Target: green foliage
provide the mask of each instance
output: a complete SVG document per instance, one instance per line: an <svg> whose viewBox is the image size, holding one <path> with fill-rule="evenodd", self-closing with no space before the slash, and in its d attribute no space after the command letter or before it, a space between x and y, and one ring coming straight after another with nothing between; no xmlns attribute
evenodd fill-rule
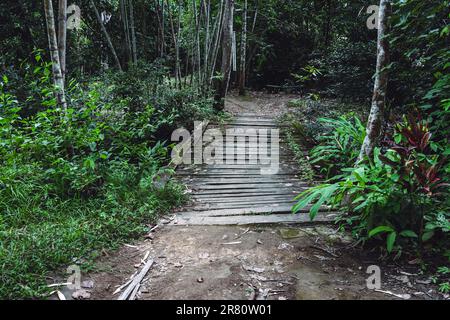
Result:
<svg viewBox="0 0 450 320"><path fill-rule="evenodd" d="M401 253L402 245L409 243L414 243L420 248L434 237L441 240L443 245L448 245L449 217L448 211L449 205L447 188L448 184L442 181L443 161L439 159L439 155L433 154L431 147L430 135L426 125L418 123L415 118L410 117L408 121L398 126L396 139L399 144L391 143L391 149L381 155L380 148L376 149L373 160L355 167L342 169L343 174L332 179L336 182L313 187L302 193L296 198L300 201L293 207L294 214L311 203L310 218L314 219L321 205L326 204L351 214L340 216L339 221L350 226L355 237L365 240L386 234L386 248L389 253L395 250Z"/></svg>
<svg viewBox="0 0 450 320"><path fill-rule="evenodd" d="M311 157L311 163L320 165L320 171L328 177L339 173L344 168L352 166L356 161L359 154L359 150L365 138L366 130L364 125L357 116L351 114L347 116L342 116L337 119L321 118L319 120L327 129L326 133L318 138L319 145L313 148L310 153Z"/></svg>
<svg viewBox="0 0 450 320"><path fill-rule="evenodd" d="M48 292L44 277L64 265L72 264L80 259L89 262L98 255L98 250L114 247L126 239L140 235L146 230L146 224L184 201L183 188L170 179L172 171L165 166L169 161L169 149L163 138L176 125L189 125L192 120L210 115L211 101L190 90L171 90L158 85L158 79L147 72L149 79L143 78L136 87L137 95L127 89L144 74L120 74L120 80L111 77L108 82L99 80L85 84L71 81L68 90L69 106L66 111L58 107L52 93L52 84L45 81L28 82L26 98L18 98L10 88L14 85L7 76L3 76L0 85L0 201L2 210L0 217L0 298L11 298L41 296ZM35 67L24 65L28 73L27 79L44 79L50 66L39 58L34 60ZM32 104L33 110L27 109Z"/></svg>
<svg viewBox="0 0 450 320"><path fill-rule="evenodd" d="M285 130L286 138L289 147L294 154L296 162L297 160L299 170L298 175L299 178L305 181L312 181L314 176L314 172L310 164L306 158L303 150L302 149L300 144L296 141L295 137L295 133L291 130L287 129L289 130Z"/></svg>
<svg viewBox="0 0 450 320"><path fill-rule="evenodd" d="M376 40L363 39L365 41L358 41L350 42L346 40L338 40L330 46L325 54L313 58L310 63L317 65L321 68L322 75L319 83L321 92L330 97L338 97L352 100L367 101L371 94L373 87L373 83L372 79L375 68L376 54ZM365 22L361 22L362 29Z"/></svg>

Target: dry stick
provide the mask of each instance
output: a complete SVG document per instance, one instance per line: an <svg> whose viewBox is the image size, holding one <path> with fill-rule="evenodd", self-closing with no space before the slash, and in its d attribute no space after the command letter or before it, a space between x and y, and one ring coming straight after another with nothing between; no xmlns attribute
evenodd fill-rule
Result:
<svg viewBox="0 0 450 320"><path fill-rule="evenodd" d="M141 286L139 283L134 289L129 298L129 300L135 300L136 295Z"/></svg>
<svg viewBox="0 0 450 320"><path fill-rule="evenodd" d="M118 287L113 293L113 295L115 295L121 291L122 291L123 287L124 288L131 283L132 280L128 280L126 283Z"/></svg>
<svg viewBox="0 0 450 320"><path fill-rule="evenodd" d="M139 286L142 280L148 272L152 265L153 265L154 261L153 259L149 259L146 263L143 268L138 275L134 278L130 284L125 290L119 297L118 300L127 300L127 299L134 291L137 286Z"/></svg>
<svg viewBox="0 0 450 320"><path fill-rule="evenodd" d="M90 0L90 3L94 11L98 21L101 27L101 29L107 41L108 46L110 49L116 64L119 70L122 71L122 68L118 57L109 35L98 11L93 0Z"/></svg>

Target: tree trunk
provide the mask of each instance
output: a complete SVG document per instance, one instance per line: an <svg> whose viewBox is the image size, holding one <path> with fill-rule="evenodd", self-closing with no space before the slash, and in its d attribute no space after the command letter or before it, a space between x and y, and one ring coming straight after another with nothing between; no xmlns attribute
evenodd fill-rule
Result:
<svg viewBox="0 0 450 320"><path fill-rule="evenodd" d="M104 25L100 15L95 4L93 0L90 0L90 3L94 11L98 21L101 27L101 29L107 41L107 43L110 49L116 64L119 70L122 71L122 67L121 66L120 61L115 50L110 37Z"/></svg>
<svg viewBox="0 0 450 320"><path fill-rule="evenodd" d="M213 34L214 38L215 39L210 42L214 44L211 50L212 58L211 56L210 76L208 80L208 84L211 86L213 83L214 76L216 69L216 67L218 56L220 40L222 35L223 27L224 0L221 0L220 4L220 8L218 14L216 18L215 28L215 32Z"/></svg>
<svg viewBox="0 0 450 320"><path fill-rule="evenodd" d="M128 58L128 61L132 61L132 52L130 36L128 20L127 0L121 0L120 3L120 7L121 15L123 26L125 38L125 45Z"/></svg>
<svg viewBox="0 0 450 320"><path fill-rule="evenodd" d="M48 37L50 54L52 63L52 70L53 78L56 89L56 96L58 104L65 110L67 109L67 104L65 96L65 89L63 75L61 69L60 60L58 50L57 36L56 32L52 0L44 0L44 8L46 20L46 25Z"/></svg>
<svg viewBox="0 0 450 320"><path fill-rule="evenodd" d="M130 20L131 34L132 52L133 62L136 63L137 61L137 52L136 35L135 30L134 11L133 0L130 0L129 4L130 12Z"/></svg>
<svg viewBox="0 0 450 320"><path fill-rule="evenodd" d="M224 100L227 92L228 81L230 77L231 69L232 45L233 27L233 18L234 0L225 0L223 19L222 51L221 78L217 84L215 99L215 105L217 110L223 110L225 104Z"/></svg>
<svg viewBox="0 0 450 320"><path fill-rule="evenodd" d="M387 68L389 61L388 41L386 37L388 30L388 22L390 7L389 0L380 0L378 33L377 50L377 59L375 80L371 108L366 130L366 136L362 146L358 159L358 163L366 157L371 157L372 155L381 131L383 117L385 105L386 93L388 78L388 72Z"/></svg>
<svg viewBox="0 0 450 320"><path fill-rule="evenodd" d="M180 25L180 20L178 19L178 34L175 30L172 12L170 8L170 5L169 0L165 0L167 1L167 8L168 16L172 34L173 44L174 42L175 54L175 75L176 87L181 88L181 82L180 63L180 59L179 55L180 51L179 45ZM178 7L180 10L181 6L179 0L178 3ZM180 18L180 14L177 17Z"/></svg>
<svg viewBox="0 0 450 320"><path fill-rule="evenodd" d="M63 81L65 81L66 71L66 50L67 28L67 0L59 0L58 15L58 51Z"/></svg>
<svg viewBox="0 0 450 320"><path fill-rule="evenodd" d="M245 95L246 72L246 58L247 36L247 0L245 0L244 4L243 17L243 27L241 37L241 45L240 66L239 87L239 94L241 95Z"/></svg>

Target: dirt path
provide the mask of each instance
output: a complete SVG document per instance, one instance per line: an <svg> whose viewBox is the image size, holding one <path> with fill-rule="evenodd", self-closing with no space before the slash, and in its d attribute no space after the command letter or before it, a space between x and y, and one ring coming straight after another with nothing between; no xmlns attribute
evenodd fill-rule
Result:
<svg viewBox="0 0 450 320"><path fill-rule="evenodd" d="M381 293L368 289L366 283L368 266L379 264L378 260L353 247L349 235L338 233L333 225L286 225L282 223L271 225L229 226L208 226L174 225L168 219L142 241L122 248L99 259L96 272L91 273L85 277L93 281L94 286L91 290L91 299L117 299L118 294L114 295L114 291L142 268L142 257L152 257L154 264L144 279L136 295L137 299L274 299L395 299L399 298L420 299L436 298L435 288L413 282L417 280L425 282L416 266L381 265L381 289L388 292ZM269 97L258 97L254 99L242 99L232 98L228 105L230 112L268 112L266 108ZM285 103L291 96L281 98L272 96L270 102L275 108L278 115L285 111ZM391 293L404 295L395 298Z"/></svg>

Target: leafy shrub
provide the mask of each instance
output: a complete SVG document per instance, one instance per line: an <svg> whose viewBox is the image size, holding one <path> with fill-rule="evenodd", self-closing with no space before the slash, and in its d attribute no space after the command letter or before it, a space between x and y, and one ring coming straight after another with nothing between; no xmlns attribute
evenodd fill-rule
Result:
<svg viewBox="0 0 450 320"><path fill-rule="evenodd" d="M442 237L444 242L448 241L449 220L448 186L442 179L444 158L432 153L431 134L428 130L428 126L415 118L409 116L408 121L398 126L395 141L390 142L391 148L382 155L380 149L376 149L373 160L358 167L342 169L344 174L334 178L335 182L325 184L309 189L298 196L298 202L293 209L295 213L310 203L314 203L310 211L310 216L313 220L322 204L327 204L348 211L350 215L341 217L340 221L351 226L355 236L363 240L386 233L387 252L391 252L395 249L401 253L402 244L412 240L419 248L433 237Z"/></svg>
<svg viewBox="0 0 450 320"><path fill-rule="evenodd" d="M184 201L183 189L169 178L172 171L164 166L169 162L169 150L167 144L160 140L162 130L181 123L187 124L197 116L208 116L208 111L199 110L209 105L209 101L191 90L181 91L158 88L158 80L154 78L144 83L136 92L118 93L118 84L97 81L86 84L70 82L68 90L69 105L67 111L59 108L53 96L53 86L45 81L28 83L28 97L17 98L7 75L0 82L0 298L30 297L47 293L45 278L48 273L65 264L81 259L92 261L98 249L114 247L120 242L143 233L146 228L145 224L152 221L159 213L165 212ZM28 81L33 78L44 79L49 72L49 65L40 59L34 59L35 68L25 67L32 75L27 76ZM32 105L34 110L25 110Z"/></svg>
<svg viewBox="0 0 450 320"><path fill-rule="evenodd" d="M364 140L366 132L365 127L358 117L353 114L348 116L342 116L337 119L321 118L318 120L328 128L327 132L318 138L320 144L311 150L311 163L320 165L322 173L325 173L327 177L340 173L340 169L352 166L355 162L359 154L359 150Z"/></svg>
<svg viewBox="0 0 450 320"><path fill-rule="evenodd" d="M320 85L322 93L331 97L336 97L354 100L365 101L370 96L373 85L372 78L375 65L376 42L367 40L349 43L347 40L341 40L334 43L329 49L327 54L311 60L310 64L318 66L322 72Z"/></svg>

